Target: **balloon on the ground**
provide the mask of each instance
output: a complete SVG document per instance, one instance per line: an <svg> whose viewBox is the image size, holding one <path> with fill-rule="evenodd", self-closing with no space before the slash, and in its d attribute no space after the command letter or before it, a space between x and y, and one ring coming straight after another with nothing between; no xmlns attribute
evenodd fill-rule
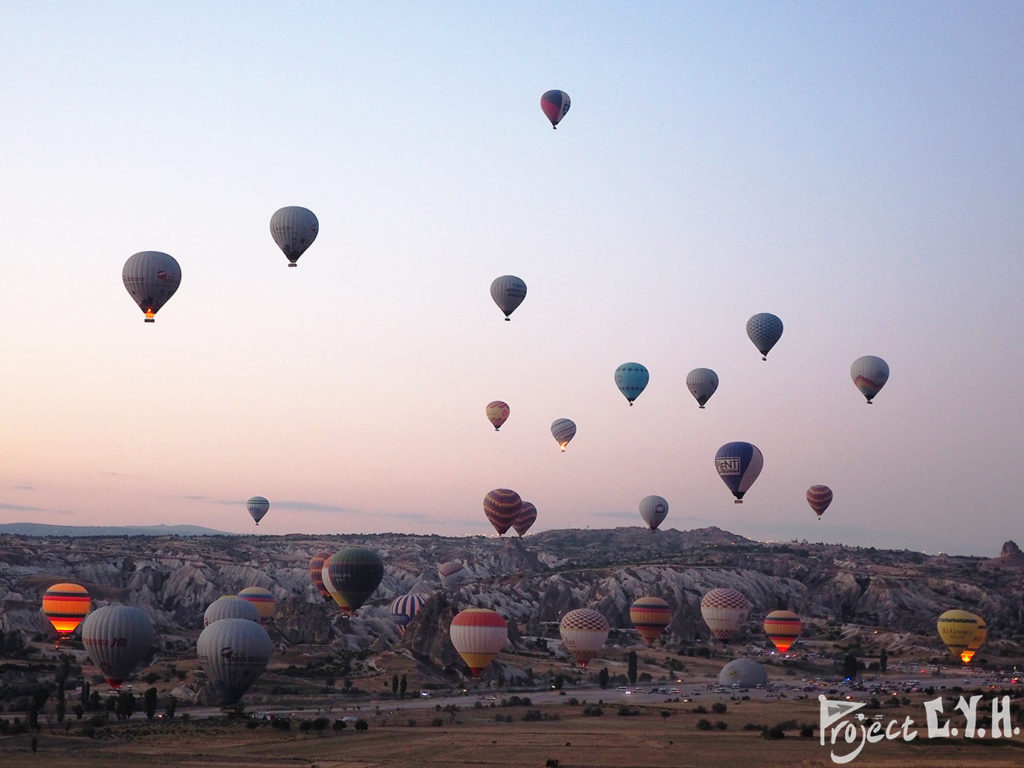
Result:
<svg viewBox="0 0 1024 768"><path fill-rule="evenodd" d="M145 322L154 322L156 313L173 295L181 283L181 270L177 261L168 254L157 251L143 251L135 254L128 259L123 266L122 275L124 286L143 312L145 316Z"/></svg>
<svg viewBox="0 0 1024 768"><path fill-rule="evenodd" d="M639 506L640 515L651 531L656 530L665 519L669 510L669 506L667 500L658 495L648 495L641 500Z"/></svg>
<svg viewBox="0 0 1024 768"><path fill-rule="evenodd" d="M806 500L819 519L829 506L833 499L833 491L826 485L817 484L809 487L806 492Z"/></svg>
<svg viewBox="0 0 1024 768"><path fill-rule="evenodd" d="M663 598L649 596L639 598L630 606L630 619L639 634L648 647L660 636L671 621L671 611L667 602Z"/></svg>
<svg viewBox="0 0 1024 768"><path fill-rule="evenodd" d="M641 364L630 361L619 366L615 371L614 378L616 385L631 406L636 398L643 392L649 381L649 371Z"/></svg>
<svg viewBox="0 0 1024 768"><path fill-rule="evenodd" d="M354 612L367 601L376 590L384 576L384 563L376 552L363 548L343 548L333 555L325 564L325 569L330 573L330 582L333 587L332 598L336 593L342 600L339 605L345 613ZM348 611L341 603L348 605Z"/></svg>
<svg viewBox="0 0 1024 768"><path fill-rule="evenodd" d="M703 597L700 604L702 617L713 635L723 642L728 642L742 627L746 620L750 610L750 604L746 597L735 589L727 588L717 588L709 590Z"/></svg>
<svg viewBox="0 0 1024 768"><path fill-rule="evenodd" d="M271 641L265 629L258 623L238 618L226 618L211 623L200 634L197 641L197 657L221 704L228 705L236 703L265 670L273 650Z"/></svg>
<svg viewBox="0 0 1024 768"><path fill-rule="evenodd" d="M495 400L486 405L485 412L488 419L494 427L495 431L499 431L501 426L505 423L509 415L510 411L508 404L502 401Z"/></svg>
<svg viewBox="0 0 1024 768"><path fill-rule="evenodd" d="M962 662L966 664L970 663L976 653L984 643L987 637L987 624L982 616L975 614L977 621L977 628L973 638L965 650L961 652L960 657Z"/></svg>
<svg viewBox="0 0 1024 768"><path fill-rule="evenodd" d="M121 605L109 605L97 609L87 616L82 625L82 639L87 655L100 670L109 685L116 690L126 680L150 652L154 635L152 623L146 613L137 607Z"/></svg>
<svg viewBox="0 0 1024 768"><path fill-rule="evenodd" d="M764 631L780 653L786 653L802 631L802 621L796 613L788 610L776 610L769 613L764 619Z"/></svg>
<svg viewBox="0 0 1024 768"><path fill-rule="evenodd" d="M584 669L591 659L603 648L610 630L609 621L600 613L594 609L583 608L570 611L563 616L559 625L560 634L563 645L569 653Z"/></svg>
<svg viewBox="0 0 1024 768"><path fill-rule="evenodd" d="M276 608L276 598L271 590L260 586L249 586L241 590L237 596L242 599L252 603L257 609L260 615L260 623L266 624L273 618Z"/></svg>
<svg viewBox="0 0 1024 768"><path fill-rule="evenodd" d="M762 355L764 361L768 353L780 339L783 332L783 324L780 318L770 313L761 313L751 316L748 320L746 326L746 332L751 341Z"/></svg>
<svg viewBox="0 0 1024 768"><path fill-rule="evenodd" d="M484 498L483 505L485 515L500 536L504 534L514 523L521 510L522 501L520 495L511 489L498 488L490 491Z"/></svg>
<svg viewBox="0 0 1024 768"><path fill-rule="evenodd" d="M262 496L253 496L248 499L246 505L249 513L257 525L267 512L270 505L268 500Z"/></svg>
<svg viewBox="0 0 1024 768"><path fill-rule="evenodd" d="M400 636L404 636L407 627L421 607L425 604L426 599L423 595L416 593L410 593L398 597L391 603L390 610Z"/></svg>
<svg viewBox="0 0 1024 768"><path fill-rule="evenodd" d="M520 510L512 524L512 527L520 538L526 533L536 520L537 516L537 510L534 504L526 501L522 501Z"/></svg>
<svg viewBox="0 0 1024 768"><path fill-rule="evenodd" d="M309 562L308 567L310 578L317 590L325 600L331 600L331 594L324 583L323 576L323 565L330 556L331 552L321 552L314 555Z"/></svg>
<svg viewBox="0 0 1024 768"><path fill-rule="evenodd" d="M718 388L719 380L717 373L713 370L708 368L696 368L687 373L686 382L687 387L696 400L701 409L705 408L706 403Z"/></svg>
<svg viewBox="0 0 1024 768"><path fill-rule="evenodd" d="M462 562L458 560L442 562L438 567L438 571L441 582L446 588L451 588L465 582L469 577L469 573Z"/></svg>
<svg viewBox="0 0 1024 768"><path fill-rule="evenodd" d="M940 615L937 622L937 629L941 640L953 656L958 660L974 639L978 629L978 616L969 612L955 609L947 611Z"/></svg>
<svg viewBox="0 0 1024 768"><path fill-rule="evenodd" d="M549 90L542 95L541 100L541 107L543 112L552 125L553 129L557 128L557 125L569 110L571 102L569 95L563 91L559 90Z"/></svg>
<svg viewBox="0 0 1024 768"><path fill-rule="evenodd" d="M527 289L525 282L518 277L511 275L505 275L494 279L490 287L490 294L493 300L505 316L506 321L510 320L510 316L526 297Z"/></svg>
<svg viewBox="0 0 1024 768"><path fill-rule="evenodd" d="M868 404L872 403L873 399L885 385L889 377L889 367L885 360L879 357L870 355L858 358L851 365L850 374L853 381L858 390L864 395Z"/></svg>
<svg viewBox="0 0 1024 768"><path fill-rule="evenodd" d="M72 633L79 625L88 613L91 606L91 598L85 587L74 583L57 583L47 589L42 598L42 609L44 614L58 634L56 645L59 649L60 642Z"/></svg>
<svg viewBox="0 0 1024 768"><path fill-rule="evenodd" d="M487 667L505 646L508 638L506 621L497 612L488 609L470 608L462 611L453 618L449 630L450 639L455 649L466 663L474 677L479 676L482 670Z"/></svg>
<svg viewBox="0 0 1024 768"><path fill-rule="evenodd" d="M577 430L576 425L572 420L565 418L560 418L551 423L551 432L553 436L563 452L565 451L566 447L575 435Z"/></svg>
<svg viewBox="0 0 1024 768"><path fill-rule="evenodd" d="M754 688L768 683L768 677L765 668L759 663L747 658L740 658L731 661L724 665L718 676L720 686L729 686L736 685L740 688Z"/></svg>
<svg viewBox="0 0 1024 768"><path fill-rule="evenodd" d="M289 206L278 209L272 216L270 220L270 231L273 239L289 261L288 267L296 267L300 256L306 251L316 238L318 234L319 226L317 218L313 212L301 206Z"/></svg>
<svg viewBox="0 0 1024 768"><path fill-rule="evenodd" d="M215 621L231 618L236 618L248 620L260 623L262 619L259 609L254 603L241 597L228 595L220 597L209 605L204 613L203 620L204 628Z"/></svg>
<svg viewBox="0 0 1024 768"><path fill-rule="evenodd" d="M747 442L738 441L725 444L717 452L715 458L715 467L720 477L735 497L734 503L741 503L744 496L759 475L763 467L763 455L757 447Z"/></svg>

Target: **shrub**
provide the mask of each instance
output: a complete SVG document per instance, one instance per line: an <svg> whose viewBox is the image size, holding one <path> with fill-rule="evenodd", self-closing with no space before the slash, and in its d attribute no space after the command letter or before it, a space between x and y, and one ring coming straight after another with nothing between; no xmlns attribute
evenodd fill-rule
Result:
<svg viewBox="0 0 1024 768"><path fill-rule="evenodd" d="M360 719L355 722L354 727L356 731L368 731L368 723L365 719Z"/></svg>
<svg viewBox="0 0 1024 768"><path fill-rule="evenodd" d="M715 726L716 730L726 730L728 726L726 722L722 721L716 721Z"/></svg>
<svg viewBox="0 0 1024 768"><path fill-rule="evenodd" d="M785 732L780 723L762 730L762 738L773 740L781 739L785 737Z"/></svg>
<svg viewBox="0 0 1024 768"><path fill-rule="evenodd" d="M713 724L708 720L702 717L696 724L696 729L704 731L713 729Z"/></svg>
<svg viewBox="0 0 1024 768"><path fill-rule="evenodd" d="M724 714L727 710L727 705L722 702L715 702L711 708L712 712L719 714Z"/></svg>
<svg viewBox="0 0 1024 768"><path fill-rule="evenodd" d="M800 736L803 738L813 738L815 729L815 726L812 724L803 724L800 729Z"/></svg>
<svg viewBox="0 0 1024 768"><path fill-rule="evenodd" d="M332 729L336 731L340 731L347 728L347 724L344 720L338 719L332 723Z"/></svg>
<svg viewBox="0 0 1024 768"><path fill-rule="evenodd" d="M436 718L432 720L431 725L434 727L439 727L443 726L444 722L445 721L441 718Z"/></svg>
<svg viewBox="0 0 1024 768"><path fill-rule="evenodd" d="M588 706L583 709L583 715L588 717L595 716L603 716L603 711L602 707L598 706Z"/></svg>

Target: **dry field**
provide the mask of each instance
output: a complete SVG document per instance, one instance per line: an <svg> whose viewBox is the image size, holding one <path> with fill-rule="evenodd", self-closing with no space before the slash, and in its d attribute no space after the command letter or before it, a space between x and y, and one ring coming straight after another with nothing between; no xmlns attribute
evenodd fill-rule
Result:
<svg viewBox="0 0 1024 768"><path fill-rule="evenodd" d="M583 706L562 703L533 707L468 708L450 714L429 708L367 717L369 729L357 733L350 724L344 731L300 732L295 719L289 732L278 730L265 721L251 729L246 722L216 719L148 723L137 715L130 722L101 728L94 739L78 735L79 723L65 733L44 729L38 736L38 753L32 753L28 734L0 738L0 766L45 766L49 768L157 768L164 765L185 768L240 768L274 766L305 768L394 768L436 766L499 766L503 768L540 768L557 763L558 768L707 768L831 766L830 747L790 729L783 739L766 740L757 730L743 730L748 722L769 726L784 720L817 724L819 703L812 699L794 702L729 702L725 714L690 712L694 704L670 703L636 707L640 714L620 716L617 706L605 706L603 716L583 716ZM1007 768L1024 764L1024 739L928 740L923 733L916 740L869 743L849 765L894 768ZM925 711L916 704L886 712L885 719L911 717L923 725ZM727 723L726 730L698 731L700 718ZM853 746L839 743L836 754L847 755ZM542 720L523 720L528 712L538 713Z"/></svg>

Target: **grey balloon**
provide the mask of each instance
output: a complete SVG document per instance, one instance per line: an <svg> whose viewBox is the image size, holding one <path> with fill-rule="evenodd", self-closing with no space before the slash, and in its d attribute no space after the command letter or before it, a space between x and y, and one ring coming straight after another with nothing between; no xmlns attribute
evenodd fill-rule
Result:
<svg viewBox="0 0 1024 768"><path fill-rule="evenodd" d="M527 288L525 282L518 277L511 275L506 275L493 279L490 288L490 295L499 308L504 313L506 321L510 320L510 315L522 302L526 298Z"/></svg>
<svg viewBox="0 0 1024 768"><path fill-rule="evenodd" d="M157 251L144 251L133 254L125 263L122 270L122 280L127 291L145 315L145 322L154 322L156 313L173 295L181 283L181 270L177 261L168 254Z"/></svg>
<svg viewBox="0 0 1024 768"><path fill-rule="evenodd" d="M265 670L272 653L272 643L263 626L250 620L237 618L227 618L210 623L202 632L197 641L197 652L198 658L221 704L235 704Z"/></svg>
<svg viewBox="0 0 1024 768"><path fill-rule="evenodd" d="M718 388L719 380L717 373L713 370L708 368L697 368L690 371L686 378L686 385L702 410L706 403Z"/></svg>
<svg viewBox="0 0 1024 768"><path fill-rule="evenodd" d="M238 618L253 621L259 624L261 619L259 611L255 604L248 600L235 596L222 596L209 605L204 613L203 621L205 627L216 621L231 618Z"/></svg>
<svg viewBox="0 0 1024 768"><path fill-rule="evenodd" d="M148 655L152 646L154 633L152 624L147 614L137 607L121 605L108 605L91 612L82 623L82 638L85 649L93 663L97 665L109 684L116 689Z"/></svg>
<svg viewBox="0 0 1024 768"><path fill-rule="evenodd" d="M741 688L751 688L768 683L768 676L763 666L759 663L747 658L740 658L729 662L723 667L718 676L719 684L723 686L737 685Z"/></svg>
<svg viewBox="0 0 1024 768"><path fill-rule="evenodd" d="M300 206L287 206L276 211L270 219L270 229L273 239L289 261L288 267L296 267L298 259L309 247L317 237L319 227L318 220L314 213L308 209Z"/></svg>
<svg viewBox="0 0 1024 768"><path fill-rule="evenodd" d="M856 359L851 366L850 375L856 387L865 397L868 404L872 403L873 399L884 386L889 379L889 367L885 360L877 356L869 355Z"/></svg>
<svg viewBox="0 0 1024 768"><path fill-rule="evenodd" d="M639 508L642 519L646 522L651 531L656 530L666 517L669 510L669 506L666 499L658 495L650 495L645 497L640 501Z"/></svg>

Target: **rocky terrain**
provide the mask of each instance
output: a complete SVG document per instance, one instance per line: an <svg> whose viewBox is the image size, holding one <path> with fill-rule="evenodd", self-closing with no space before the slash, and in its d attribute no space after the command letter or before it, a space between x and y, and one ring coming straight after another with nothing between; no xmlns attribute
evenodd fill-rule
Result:
<svg viewBox="0 0 1024 768"><path fill-rule="evenodd" d="M470 606L492 607L509 620L510 645L495 667L506 680L546 661L564 659L557 632L558 618L572 608L593 607L604 613L613 628L610 644L642 649L629 620L629 606L637 597L656 594L669 602L674 616L658 648L683 655L709 646L709 634L698 609L702 594L713 587L730 586L744 593L754 606L740 643L769 648L760 625L765 613L781 607L797 611L805 621L804 633L793 651L831 653L853 651L870 659L884 648L891 658L942 659L944 651L935 633L936 616L950 608L965 608L986 617L990 638L978 661L1016 659L1024 646L1024 556L1013 542L1006 542L999 557L988 559L805 543L759 543L716 529L649 531L637 528L548 531L520 539L386 534L358 536L133 536L35 537L0 534L0 632L16 631L44 646L54 635L40 609L42 592L56 581L74 581L88 588L96 606L115 601L140 606L151 616L158 637L153 662L195 659L195 643L206 607L218 597L255 585L273 590L278 609L270 633L284 659L335 668L344 676L414 666L421 674L453 679L465 672L444 631L454 612ZM348 620L316 592L306 568L314 553L361 545L378 551L386 565L384 580L372 599ZM403 638L397 632L388 606L395 597L413 591L431 596ZM465 564L468 580L455 588L442 587L436 566L456 558ZM339 657L347 660L341 668L331 666Z"/></svg>

